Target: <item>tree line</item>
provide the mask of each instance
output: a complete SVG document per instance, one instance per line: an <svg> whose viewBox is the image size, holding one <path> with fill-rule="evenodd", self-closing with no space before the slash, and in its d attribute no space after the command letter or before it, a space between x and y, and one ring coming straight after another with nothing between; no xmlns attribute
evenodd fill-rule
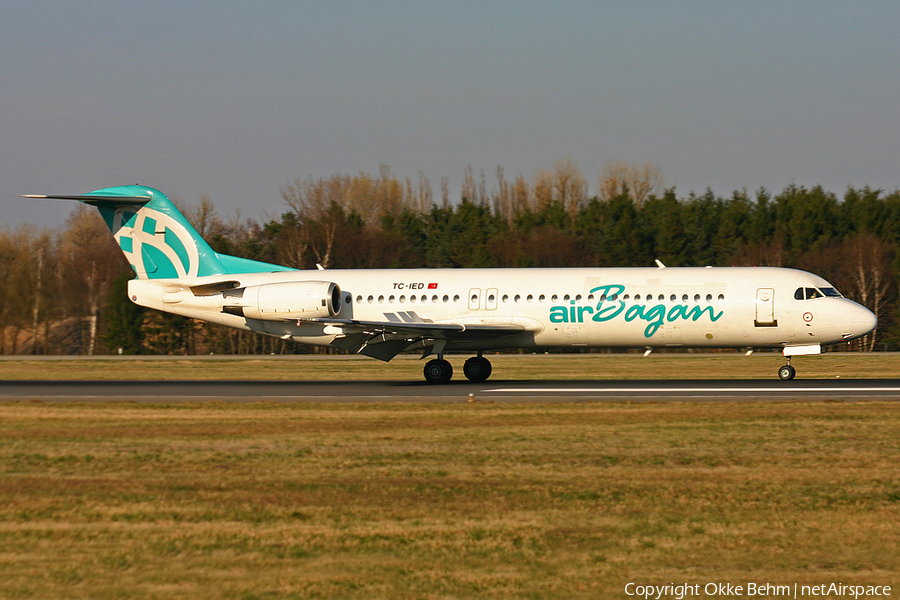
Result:
<svg viewBox="0 0 900 600"><path fill-rule="evenodd" d="M442 178L438 200L427 177L399 179L383 166L377 175L363 172L297 180L281 187L285 213L264 223L238 217L222 218L209 197L182 212L217 252L300 268L410 268L652 266L656 258L668 266L789 266L817 273L832 282L842 293L870 308L879 317L879 330L853 345L860 350L900 349L899 301L900 191L849 187L839 196L818 186L789 185L780 192L737 190L725 197L710 191L679 196L674 188L666 188L657 167L609 163L598 178L594 195L574 161L566 159L528 180L521 175L509 181L499 167L491 178L466 168L459 201L450 202L448 179ZM314 351L288 342L143 309L127 301L126 286L133 273L95 209L78 205L59 232L26 225L0 231L0 354L200 353L254 354Z"/></svg>

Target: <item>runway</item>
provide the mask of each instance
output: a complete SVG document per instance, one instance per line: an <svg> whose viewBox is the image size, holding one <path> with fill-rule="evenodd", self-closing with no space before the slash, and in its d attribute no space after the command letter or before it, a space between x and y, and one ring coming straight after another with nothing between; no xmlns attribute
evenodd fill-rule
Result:
<svg viewBox="0 0 900 600"><path fill-rule="evenodd" d="M455 382L445 385L430 385L423 382L395 381L26 381L0 381L0 401L87 402L135 402L139 403L224 401L229 402L430 402L434 403L483 402L618 402L627 401L678 402L741 401L860 401L869 400L900 401L900 380L844 380L830 379L783 382L776 380L714 380L524 381Z"/></svg>

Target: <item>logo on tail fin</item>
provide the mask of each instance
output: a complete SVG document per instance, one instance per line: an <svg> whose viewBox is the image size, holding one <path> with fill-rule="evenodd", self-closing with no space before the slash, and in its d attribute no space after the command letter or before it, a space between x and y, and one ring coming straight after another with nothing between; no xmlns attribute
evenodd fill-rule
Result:
<svg viewBox="0 0 900 600"><path fill-rule="evenodd" d="M288 267L215 253L166 196L157 190L145 186L133 185L106 188L82 195L25 195L26 198L46 198L75 200L97 207L139 279L156 279L283 271L294 270Z"/></svg>
<svg viewBox="0 0 900 600"><path fill-rule="evenodd" d="M172 278L197 276L199 272L199 254L191 233L174 218L145 206L140 208L129 206L116 208L111 229L116 240L129 262L135 270L139 278Z"/></svg>

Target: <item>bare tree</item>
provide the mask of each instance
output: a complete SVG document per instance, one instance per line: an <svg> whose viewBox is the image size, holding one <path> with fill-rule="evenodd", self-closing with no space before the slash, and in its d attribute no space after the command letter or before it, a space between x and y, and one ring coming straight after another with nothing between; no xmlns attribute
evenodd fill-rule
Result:
<svg viewBox="0 0 900 600"><path fill-rule="evenodd" d="M88 337L87 354L93 354L95 349L100 312L105 303L112 280L128 268L127 263L99 213L91 207L79 204L67 218L66 228L59 242L60 266L60 275L68 289L78 289L80 293L71 295L77 312L85 316L88 323Z"/></svg>
<svg viewBox="0 0 900 600"><path fill-rule="evenodd" d="M606 163L602 172L598 179L597 193L601 200L608 201L621 193L626 186L637 208L641 207L646 199L652 194L657 195L664 189L664 180L659 167L649 162L641 166L629 164L622 161Z"/></svg>
<svg viewBox="0 0 900 600"><path fill-rule="evenodd" d="M556 200L562 204L572 220L587 198L588 186L580 171L577 164L570 156L555 163L554 168L555 177L554 188Z"/></svg>
<svg viewBox="0 0 900 600"><path fill-rule="evenodd" d="M892 278L892 264L894 256L894 248L874 234L868 232L859 234L845 241L843 255L847 257L844 263L850 288L847 293L872 311L876 317L882 316L885 300L893 283ZM867 351L875 350L877 329L864 337L860 344L861 348Z"/></svg>
<svg viewBox="0 0 900 600"><path fill-rule="evenodd" d="M477 193L477 189L474 176L474 172L472 166L468 165L464 172L464 177L461 192L461 198L472 202L476 202Z"/></svg>
<svg viewBox="0 0 900 600"><path fill-rule="evenodd" d="M208 195L203 195L199 205L188 208L182 211L186 218L190 222L201 237L205 237L210 230L214 223L218 222L219 218L213 203Z"/></svg>
<svg viewBox="0 0 900 600"><path fill-rule="evenodd" d="M517 216L533 208L533 194L531 189L523 175L518 175L511 189L511 197L513 216Z"/></svg>
<svg viewBox="0 0 900 600"><path fill-rule="evenodd" d="M308 248L313 251L317 263L326 268L330 266L332 251L337 233L338 220L334 218L336 212L332 207L343 208L347 203L347 196L341 193L347 182L344 176L337 175L327 179L310 179L306 181L296 180L294 184L281 187L281 191L284 201L293 211L297 218L296 229L297 240L295 244L302 252L297 256L301 258Z"/></svg>
<svg viewBox="0 0 900 600"><path fill-rule="evenodd" d="M555 172L548 170L539 170L534 177L533 194L534 208L539 211L553 202L556 181Z"/></svg>
<svg viewBox="0 0 900 600"><path fill-rule="evenodd" d="M449 207L449 179L444 175L441 179L441 208L446 209Z"/></svg>
<svg viewBox="0 0 900 600"><path fill-rule="evenodd" d="M510 187L509 183L505 180L503 167L498 165L496 171L498 186L497 190L493 195L493 204L492 208L495 213L508 222L512 222L514 214L512 204Z"/></svg>

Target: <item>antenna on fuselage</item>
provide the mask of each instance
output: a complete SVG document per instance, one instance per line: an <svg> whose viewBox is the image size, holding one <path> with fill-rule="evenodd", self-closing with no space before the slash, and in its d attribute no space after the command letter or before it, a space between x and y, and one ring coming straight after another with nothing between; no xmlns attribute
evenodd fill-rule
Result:
<svg viewBox="0 0 900 600"><path fill-rule="evenodd" d="M658 259L655 259L655 262L658 267L658 268L663 269L667 267Z"/></svg>

